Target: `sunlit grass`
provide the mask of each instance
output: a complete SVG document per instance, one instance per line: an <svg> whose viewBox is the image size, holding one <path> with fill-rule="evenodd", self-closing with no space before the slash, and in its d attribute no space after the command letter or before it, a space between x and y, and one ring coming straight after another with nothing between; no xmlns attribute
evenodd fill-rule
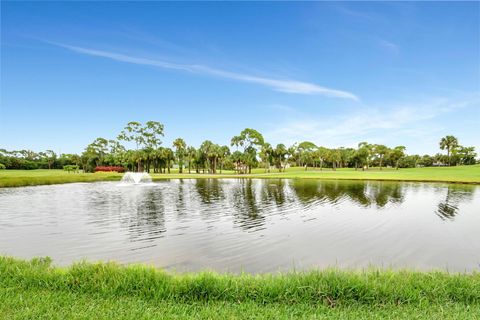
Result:
<svg viewBox="0 0 480 320"><path fill-rule="evenodd" d="M179 174L174 171L170 174L152 174L154 180L173 178L267 178L315 179L323 179L334 180L338 179L347 180L382 180L405 181L444 182L473 183L480 183L480 165L473 165L471 166L437 167L413 168L406 168L397 170L392 168L371 168L364 171L351 168L342 168L335 170L325 168L321 170L318 168L306 168L295 167L287 168L285 172L278 172L278 170L271 170L271 172L265 172L265 169L259 168L252 170L252 174L243 174L225 173L212 175L210 174Z"/></svg>
<svg viewBox="0 0 480 320"><path fill-rule="evenodd" d="M25 186L42 185L57 184L77 182L113 181L121 179L122 174L116 173L106 173L102 172L96 173L68 173L62 170L0 170L0 187L10 187Z"/></svg>
<svg viewBox="0 0 480 320"><path fill-rule="evenodd" d="M2 257L0 261L0 315L19 318L33 316L56 317L89 317L100 314L106 317L113 312L125 318L136 318L141 315L179 317L197 316L207 318L230 317L297 317L323 314L330 317L347 316L352 318L370 315L380 319L392 316L406 318L419 317L451 317L472 318L480 312L480 274L450 274L443 272L424 272L381 270L351 271L329 270L294 273L254 275L246 274L235 275L206 272L191 274L176 274L140 265L126 267L111 263L79 263L67 268L52 267L49 259L37 259L25 261Z"/></svg>
<svg viewBox="0 0 480 320"><path fill-rule="evenodd" d="M285 172L272 171L267 174L263 168L255 168L251 174L237 174L232 171L226 171L216 174L190 173L186 172L179 174L177 169L172 169L170 174L151 173L153 180L171 179L230 178L288 178L292 179L363 180L421 181L430 182L480 183L480 164L470 166L440 167L412 168L400 169L384 168L380 170L376 167L365 171L348 168L333 170L327 169L310 168L306 169L297 167L288 168ZM76 182L111 181L117 181L121 179L122 174L116 173L68 173L62 170L1 170L0 175L0 187L9 187Z"/></svg>

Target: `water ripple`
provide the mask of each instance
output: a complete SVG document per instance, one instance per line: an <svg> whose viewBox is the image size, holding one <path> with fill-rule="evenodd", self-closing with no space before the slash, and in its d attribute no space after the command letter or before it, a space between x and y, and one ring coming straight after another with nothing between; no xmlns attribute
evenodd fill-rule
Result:
<svg viewBox="0 0 480 320"><path fill-rule="evenodd" d="M192 270L211 268L219 270L274 271L294 265L302 268L332 266L360 267L372 264L404 267L441 268L448 264L451 270L473 270L478 268L475 258L480 250L480 216L477 209L480 205L480 187L400 183L291 180L205 179L164 181L143 186L129 186L108 182L0 189L0 252L25 257L43 255L51 256L62 264L83 258L107 260L112 259L124 262L151 262L161 266Z"/></svg>

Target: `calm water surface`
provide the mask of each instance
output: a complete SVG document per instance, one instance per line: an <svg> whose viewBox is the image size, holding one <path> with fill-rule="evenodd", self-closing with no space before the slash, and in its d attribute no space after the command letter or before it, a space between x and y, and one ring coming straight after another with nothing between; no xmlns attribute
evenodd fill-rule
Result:
<svg viewBox="0 0 480 320"><path fill-rule="evenodd" d="M197 180L174 180L145 185L122 185L117 182L87 183L0 189L0 253L20 257L51 256L57 264L66 264L85 258L89 260L114 260L126 263L140 262L183 271L193 271L207 268L222 271L270 272L279 270L320 268L331 266L350 268L373 266L460 271L480 270L480 186L437 184L295 180L227 180L201 179Z"/></svg>

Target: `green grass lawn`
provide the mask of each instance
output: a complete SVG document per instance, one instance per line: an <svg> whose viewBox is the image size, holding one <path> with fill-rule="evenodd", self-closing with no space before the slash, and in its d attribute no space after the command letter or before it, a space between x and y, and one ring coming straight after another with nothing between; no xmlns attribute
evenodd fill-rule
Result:
<svg viewBox="0 0 480 320"><path fill-rule="evenodd" d="M330 270L271 275L221 274L207 272L191 274L176 274L140 265L126 267L110 263L80 263L67 268L52 267L49 260L41 259L26 261L0 256L0 319L30 319L34 318L51 319L175 319L194 318L217 319L289 319L293 318L346 319L477 319L480 314L480 274L450 274L443 272L424 272L381 270L351 271Z"/></svg>
<svg viewBox="0 0 480 320"><path fill-rule="evenodd" d="M338 169L334 171L330 169L324 169L322 170L311 168L306 169L297 167L288 168L285 172L276 172L276 170L265 174L265 170L258 168L253 170L251 174L244 174L240 175L229 172L214 175L204 174L180 174L173 172L169 175L161 174L151 174L154 180L177 178L258 178L280 178L303 179L321 179L334 180L338 179L347 180L381 180L404 181L454 182L463 183L480 183L480 165L474 165L470 166L440 167L412 168L408 168L396 170L391 168L384 168L380 170L377 168L371 168L365 171L348 168Z"/></svg>
<svg viewBox="0 0 480 320"><path fill-rule="evenodd" d="M480 184L480 165L473 165L471 166L439 167L396 169L385 168L382 171L375 167L365 171L360 170L356 171L349 168L336 170L326 169L322 170L310 168L307 170L297 167L289 168L284 172L275 172L265 173L265 170L258 168L253 170L252 174L244 174L240 175L230 171L225 171L221 174L203 174L187 173L179 174L177 170L172 170L170 174L151 174L154 180L184 178L182 179L195 178L279 178L306 179L324 179L333 180L337 179L352 180L381 180L404 181L447 182ZM68 173L62 170L2 170L0 173L0 187L9 187L76 182L109 181L115 181L121 179L122 174L114 173Z"/></svg>
<svg viewBox="0 0 480 320"><path fill-rule="evenodd" d="M39 170L0 170L0 187L10 187L25 186L42 185L66 183L79 182L110 181L120 180L122 175L117 173L68 173L62 170L55 170L41 169Z"/></svg>

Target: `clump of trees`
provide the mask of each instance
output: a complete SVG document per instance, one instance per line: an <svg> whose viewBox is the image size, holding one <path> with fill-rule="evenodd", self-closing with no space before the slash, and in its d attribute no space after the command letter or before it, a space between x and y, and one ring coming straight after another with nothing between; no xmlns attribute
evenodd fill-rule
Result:
<svg viewBox="0 0 480 320"><path fill-rule="evenodd" d="M424 166L446 166L475 164L477 155L474 148L460 145L456 137L449 135L440 140L439 147L447 154L426 155L407 155L405 146L389 147L385 145L360 142L356 148L347 147L331 148L320 146L310 141L304 141L288 147L284 144L272 145L266 141L261 133L251 128L247 128L231 138L230 146L220 145L208 140L202 142L198 148L188 145L182 137L175 139L171 147L163 146L164 125L156 121L149 121L143 124L139 122L129 122L115 139L98 138L88 145L81 154L57 154L51 150L36 153L30 150L10 151L0 148L0 169L64 169L70 172L77 172L79 167L85 172L95 172L96 168L113 167L134 171L145 171L157 173L169 173L174 166L178 167L179 173L190 172L215 174L227 170L233 170L240 174L250 174L253 168L261 167L267 172L274 170L283 171L289 166L296 166L318 170L344 168L355 168L355 170L368 170L373 167L383 170L386 166L394 169ZM133 148L127 148L125 144L131 144Z"/></svg>

